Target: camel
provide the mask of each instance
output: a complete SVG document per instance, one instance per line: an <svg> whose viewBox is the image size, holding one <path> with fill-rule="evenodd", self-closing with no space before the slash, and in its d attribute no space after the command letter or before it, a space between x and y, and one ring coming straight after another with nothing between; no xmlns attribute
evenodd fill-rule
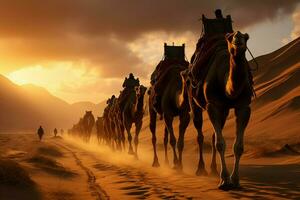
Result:
<svg viewBox="0 0 300 200"><path fill-rule="evenodd" d="M83 118L80 118L80 119L77 125L77 131L78 133L77 134L81 137L83 138L84 136L84 131Z"/></svg>
<svg viewBox="0 0 300 200"><path fill-rule="evenodd" d="M107 105L105 109L104 108L103 116L104 130L106 143L114 150L114 145L112 129L112 125L110 117L110 112L113 102L115 98L115 95L111 95L113 96L106 101Z"/></svg>
<svg viewBox="0 0 300 200"><path fill-rule="evenodd" d="M111 120L113 121L115 128L115 142L119 150L125 149L125 133L124 135L125 127L124 129L122 114L119 102L119 98L116 98L113 103L112 106L111 111L113 114Z"/></svg>
<svg viewBox="0 0 300 200"><path fill-rule="evenodd" d="M215 135L213 138L213 142L220 156L221 166L219 189L226 190L240 187L239 176L239 164L244 148L244 132L249 121L251 111L250 106L252 95L253 95L251 81L249 78L249 67L245 55L247 47L248 34L243 34L238 31L226 35L222 40L209 63L208 71L203 83L203 95L209 117L214 129ZM225 124L230 109L234 109L236 120L236 138L233 148L235 160L233 170L230 176L227 168L225 158L225 150L226 146L224 138L222 134L222 130ZM203 101L200 96L193 93L189 93L191 105L194 115L194 121L198 131L198 140L200 148L200 158L198 168L199 174L206 174L205 170L202 152L203 137L202 130L202 122L203 124L201 104ZM216 165L216 157L215 152L213 152L211 168L212 172L217 172ZM196 89L202 89L198 83ZM187 78L183 73L183 78Z"/></svg>
<svg viewBox="0 0 300 200"><path fill-rule="evenodd" d="M144 101L144 95L146 91L147 88L142 85L138 86L134 87L136 88L128 88L128 95L125 102L124 103L124 107L121 108L122 113L123 125L128 135L129 151L128 153L134 155L138 160L138 152L137 154L138 145L139 141L138 140L139 134L142 126L142 122L144 111L143 107ZM136 127L135 134L134 143L135 147L135 151L133 151L132 142L131 128L133 123L135 124L135 129Z"/></svg>
<svg viewBox="0 0 300 200"><path fill-rule="evenodd" d="M112 141L115 145L117 149L121 151L123 147L124 149L125 147L125 142L124 127L123 125L119 102L118 100L119 100L118 98L114 98L111 103L108 115L110 126Z"/></svg>
<svg viewBox="0 0 300 200"><path fill-rule="evenodd" d="M86 112L83 118L83 122L84 138L85 142L89 142L91 135L92 130L94 126L95 122L94 115L93 117L92 111L86 111Z"/></svg>
<svg viewBox="0 0 300 200"><path fill-rule="evenodd" d="M190 120L189 110L189 105L187 99L187 92L184 88L185 86L182 78L180 74L181 71L187 69L187 65L173 64L173 66L170 66L165 74L167 74L163 79L161 85L163 85L162 93L160 97L161 100L160 103L154 103L155 101L155 90L153 86L149 89L149 104L150 124L150 128L152 135L152 143L154 152L153 167L159 167L160 165L158 159L156 148L156 122L157 114L159 114L163 117L165 124L164 146L165 148L165 162L168 163L167 149L168 137L168 133L170 137L170 144L173 150L173 163L175 169L182 170L182 156L184 145L184 136L185 132ZM179 116L180 123L179 128L179 135L177 147L179 153L179 157L177 156L176 147L176 138L174 134L173 127L173 120L175 116ZM157 104L159 104L160 108L157 108Z"/></svg>
<svg viewBox="0 0 300 200"><path fill-rule="evenodd" d="M103 135L104 137L103 132L104 132L103 129L103 117L97 117L97 119L95 123L96 127L97 139L99 144L100 144L102 143L104 138Z"/></svg>
<svg viewBox="0 0 300 200"><path fill-rule="evenodd" d="M106 143L106 144L110 146L109 131L110 133L108 113L109 112L109 108L108 106L104 109L103 116L103 127L104 135L104 139Z"/></svg>

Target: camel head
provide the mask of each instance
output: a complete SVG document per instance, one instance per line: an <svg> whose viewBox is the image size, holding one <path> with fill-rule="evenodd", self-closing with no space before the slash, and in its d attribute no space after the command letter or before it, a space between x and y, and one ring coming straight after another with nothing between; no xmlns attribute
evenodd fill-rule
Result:
<svg viewBox="0 0 300 200"><path fill-rule="evenodd" d="M230 53L232 55L236 57L245 55L245 53L247 49L247 40L249 39L249 35L247 33L243 34L239 31L232 33L230 33L226 34L226 38L228 46L228 50Z"/></svg>
<svg viewBox="0 0 300 200"><path fill-rule="evenodd" d="M137 96L138 97L144 96L145 92L146 94L147 87L146 87L142 85L138 86L136 86L135 89Z"/></svg>
<svg viewBox="0 0 300 200"><path fill-rule="evenodd" d="M86 111L86 115L91 115L92 113L92 111Z"/></svg>

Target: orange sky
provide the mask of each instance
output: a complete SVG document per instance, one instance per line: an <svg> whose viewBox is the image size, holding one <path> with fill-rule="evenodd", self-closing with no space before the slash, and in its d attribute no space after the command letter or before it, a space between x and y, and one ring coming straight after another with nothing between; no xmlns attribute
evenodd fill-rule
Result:
<svg viewBox="0 0 300 200"><path fill-rule="evenodd" d="M43 1L33 0L22 0L8 1L0 0L0 73L6 76L18 84L32 83L46 88L53 94L69 102L86 101L100 102L114 93L119 94L124 76L131 72L138 76L143 84L148 85L150 74L163 55L163 42L179 44L186 43L186 55L189 60L201 31L201 25L198 20L203 13L211 17L215 8L223 8L224 15L231 14L234 21L234 28L250 33L249 47L253 50L253 54L259 55L276 49L299 35L300 10L296 0L285 1L281 0L251 1L251 4L236 0L224 1L212 1L192 0L184 1L158 0L148 1L134 0L130 1L104 0L48 0Z"/></svg>

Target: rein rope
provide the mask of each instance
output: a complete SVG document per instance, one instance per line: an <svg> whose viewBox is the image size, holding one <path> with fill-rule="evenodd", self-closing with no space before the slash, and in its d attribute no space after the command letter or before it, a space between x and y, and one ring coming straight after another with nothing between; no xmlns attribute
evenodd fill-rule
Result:
<svg viewBox="0 0 300 200"><path fill-rule="evenodd" d="M253 60L256 66L256 67L257 68L253 69L250 68L251 71L258 71L259 66L258 63L254 57L252 53L248 47L247 48L247 49Z"/></svg>

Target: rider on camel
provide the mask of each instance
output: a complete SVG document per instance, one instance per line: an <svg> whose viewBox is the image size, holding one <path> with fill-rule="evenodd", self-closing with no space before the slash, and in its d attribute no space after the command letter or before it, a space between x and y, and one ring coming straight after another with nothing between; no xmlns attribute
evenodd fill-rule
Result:
<svg viewBox="0 0 300 200"><path fill-rule="evenodd" d="M233 32L231 16L227 15L224 19L221 9L217 9L215 12L216 19L209 19L202 15L203 30L203 34L200 38L197 44L195 53L191 56L191 67L189 73L189 75L192 81L193 85L198 85L196 84L202 85L203 82L207 74L209 63L215 52L223 48L227 48L227 43L225 39L225 35L234 33ZM250 67L249 65L249 80L252 86L253 84L253 79ZM195 67L199 65L201 67Z"/></svg>
<svg viewBox="0 0 300 200"><path fill-rule="evenodd" d="M121 106L121 108L123 104L131 90L136 89L134 88L140 85L140 82L138 78L135 78L133 74L131 72L128 77L128 79L126 76L122 86L124 88L122 92L120 93L119 100Z"/></svg>

